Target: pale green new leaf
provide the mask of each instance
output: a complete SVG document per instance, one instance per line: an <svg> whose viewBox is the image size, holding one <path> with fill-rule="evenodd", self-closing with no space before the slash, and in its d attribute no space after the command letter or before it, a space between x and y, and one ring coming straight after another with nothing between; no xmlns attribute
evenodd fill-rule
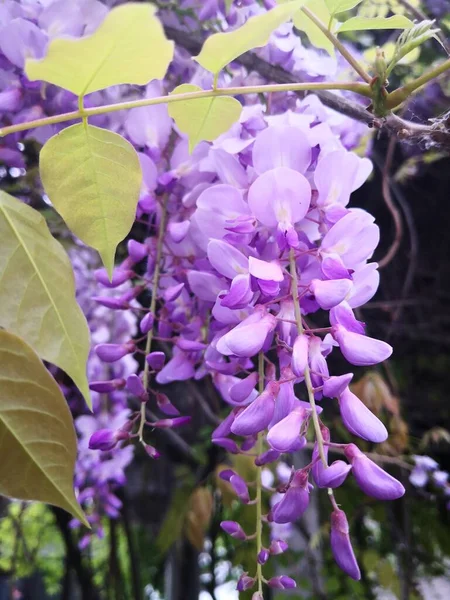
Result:
<svg viewBox="0 0 450 600"><path fill-rule="evenodd" d="M190 153L201 140L212 141L228 130L234 123L238 121L243 107L234 97L214 97L176 102L168 105L169 114L175 121L179 129L188 135ZM173 94L181 94L191 92L202 91L200 87L190 84L183 84L174 89Z"/></svg>
<svg viewBox="0 0 450 600"><path fill-rule="evenodd" d="M413 26L413 21L402 15L396 15L386 18L379 17L371 18L355 17L346 21L339 26L338 33L346 31L375 30L378 29L407 29Z"/></svg>
<svg viewBox="0 0 450 600"><path fill-rule="evenodd" d="M23 338L37 353L41 358L56 365L65 371L74 380L90 407L90 396L86 373L86 364L90 347L89 330L84 316L75 299L75 284L71 264L61 244L52 237L44 219L37 211L5 193L0 191L0 236L2 247L0 254L0 326Z"/></svg>
<svg viewBox="0 0 450 600"><path fill-rule="evenodd" d="M5 330L0 330L0 457L0 494L27 501L36 500L59 506L87 525L84 515L75 497L73 489L73 477L77 448L76 436L70 411L59 387L34 351L20 338Z"/></svg>
<svg viewBox="0 0 450 600"><path fill-rule="evenodd" d="M65 129L47 141L40 153L40 173L44 188L55 208L63 218L72 232L88 245L98 250L110 276L113 269L115 252L118 243L123 240L130 230L134 221L142 177L139 159L132 145L119 135L110 131L81 123Z"/></svg>
<svg viewBox="0 0 450 600"><path fill-rule="evenodd" d="M127 3L112 9L99 27L92 35L76 39L72 38L58 38L51 41L46 55L42 60L27 59L25 70L29 80L41 80L58 85L80 96L112 86L120 84L134 84L143 85L154 79L162 79L173 56L173 42L167 40L160 22L155 14L157 8L147 3Z"/></svg>
<svg viewBox="0 0 450 600"><path fill-rule="evenodd" d="M199 64L212 73L217 74L227 65L239 56L252 49L266 45L273 31L282 24L287 21L304 5L306 0L296 0L285 3L259 15L249 18L244 25L233 31L214 34L207 38L198 56L194 57Z"/></svg>
<svg viewBox="0 0 450 600"><path fill-rule="evenodd" d="M311 44L315 47L324 49L331 56L335 56L335 50L333 44L308 16L301 11L300 11L293 17L293 21L296 28L304 32L307 36ZM324 25L333 27L334 21L331 14L326 5L325 0L309 0L305 5Z"/></svg>
<svg viewBox="0 0 450 600"><path fill-rule="evenodd" d="M325 0L326 5L331 15L333 15L350 10L354 8L360 4L364 0Z"/></svg>

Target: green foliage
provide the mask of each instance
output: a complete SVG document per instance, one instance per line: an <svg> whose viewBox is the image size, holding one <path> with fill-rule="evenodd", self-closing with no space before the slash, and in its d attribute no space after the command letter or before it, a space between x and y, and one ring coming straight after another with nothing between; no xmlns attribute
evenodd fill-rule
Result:
<svg viewBox="0 0 450 600"><path fill-rule="evenodd" d="M296 28L304 32L313 46L326 50L330 56L334 56L335 52L334 45L318 27L315 23L310 20L301 10L294 16L293 21ZM335 22L326 4L325 0L310 0L304 5L325 25L332 29Z"/></svg>
<svg viewBox="0 0 450 600"><path fill-rule="evenodd" d="M0 494L24 500L36 500L49 503L63 508L88 526L87 522L73 492L72 483L77 448L75 432L70 411L58 385L35 353L23 340L4 330L0 330L0 385L2 392L0 400L0 455L3 459L0 463Z"/></svg>
<svg viewBox="0 0 450 600"><path fill-rule="evenodd" d="M155 14L156 8L148 4L129 3L117 7L110 11L98 29L90 36L77 39L67 38L55 39L50 43L47 56L40 60L30 59L26 60L26 74L30 80L42 80L59 86L80 96L118 84L136 84L143 85L154 79L162 79L173 56L173 42L166 40L161 24Z"/></svg>
<svg viewBox="0 0 450 600"><path fill-rule="evenodd" d="M394 15L388 18L378 17L371 18L359 17L354 17L347 20L339 26L338 31L340 33L347 31L353 31L374 30L381 29L385 30L390 29L407 29L412 27L413 25L412 21L403 15Z"/></svg>
<svg viewBox="0 0 450 600"><path fill-rule="evenodd" d="M52 595L59 593L63 576L65 549L63 541L54 521L51 511L43 503L36 503L26 504L18 502L12 502L8 505L6 513L0 521L0 570L12 573L15 580L30 576L37 571L42 574L47 592Z"/></svg>
<svg viewBox="0 0 450 600"><path fill-rule="evenodd" d="M234 97L212 97L197 100L187 100L175 103L169 104L168 108L170 116L174 119L179 129L189 137L189 146L190 152L201 140L213 141L220 135L228 130L234 123L238 121L243 107ZM181 94L190 92L201 91L200 87L190 84L182 84L174 90L173 94Z"/></svg>
<svg viewBox="0 0 450 600"><path fill-rule="evenodd" d="M140 190L142 176L138 156L132 145L118 134L83 123L71 126L53 137L45 144L40 154L40 172L43 185L54 206L63 218L71 231L87 244L98 250L110 276L114 266L114 258L117 245L129 232L133 224Z"/></svg>
<svg viewBox="0 0 450 600"><path fill-rule="evenodd" d="M75 284L70 262L63 248L51 235L44 219L36 210L0 191L0 234L2 242L2 251L0 255L0 278L2 282L0 289L0 326L21 337L36 351L41 358L54 364L67 372L90 404L90 397L86 373L86 363L89 351L89 332L86 320L75 299Z"/></svg>
<svg viewBox="0 0 450 600"><path fill-rule="evenodd" d="M435 37L439 30L438 28L433 28L434 21L430 20L424 20L403 31L397 40L392 58L387 69L387 76L391 72L394 67L405 57L431 38Z"/></svg>
<svg viewBox="0 0 450 600"><path fill-rule="evenodd" d="M333 15L344 12L353 8L359 5L363 0L324 0L330 14Z"/></svg>
<svg viewBox="0 0 450 600"><path fill-rule="evenodd" d="M239 56L252 49L263 46L267 43L272 32L280 25L288 20L305 4L305 0L294 0L276 7L265 13L250 18L242 27L230 32L213 34L207 38L198 56L194 57L199 64L212 73L217 74L227 65Z"/></svg>

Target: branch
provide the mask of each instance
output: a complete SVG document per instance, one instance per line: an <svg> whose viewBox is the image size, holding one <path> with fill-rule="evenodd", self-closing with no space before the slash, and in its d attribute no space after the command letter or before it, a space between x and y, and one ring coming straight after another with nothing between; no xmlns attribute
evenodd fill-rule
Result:
<svg viewBox="0 0 450 600"><path fill-rule="evenodd" d="M414 144L423 144L448 151L450 150L450 124L443 120L435 121L430 124L419 124L404 120L392 114L383 119L379 119L361 105L353 101L328 91L319 90L314 92L324 105L346 116L394 136L402 141ZM301 83L299 78L281 67L272 65L252 52L247 52L234 61L243 66L249 71L256 72L269 81L282 84ZM199 53L204 41L201 35L186 32L166 25L165 32L167 37L186 50L193 56ZM297 96L303 99L308 92L296 92Z"/></svg>

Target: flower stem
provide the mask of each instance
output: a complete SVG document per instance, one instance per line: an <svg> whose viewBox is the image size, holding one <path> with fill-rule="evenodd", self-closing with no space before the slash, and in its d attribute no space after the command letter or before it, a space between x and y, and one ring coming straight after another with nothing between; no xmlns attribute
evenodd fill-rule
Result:
<svg viewBox="0 0 450 600"><path fill-rule="evenodd" d="M222 88L177 94L172 94L154 98L147 98L79 110L16 124L0 129L0 137L17 132L32 129L46 125L56 124L72 120L89 117L142 107L191 100L222 96L235 96L247 94L255 94L271 92L305 91L328 90L346 90L353 91L367 97L371 97L371 91L369 86L365 84L352 82L311 82L309 83L278 84Z"/></svg>
<svg viewBox="0 0 450 600"><path fill-rule="evenodd" d="M257 466L256 491L256 535L257 557L262 549L262 487L261 468ZM259 381L258 386L260 395L264 390L264 381L265 377L264 362L264 353L261 351L258 356L258 367ZM257 569L256 573L258 592L262 593L262 583L263 579L262 574L262 566L257 560ZM259 432L257 439L257 452L259 456L263 451L263 432Z"/></svg>
<svg viewBox="0 0 450 600"><path fill-rule="evenodd" d="M365 82L370 83L372 79L362 66L338 39L316 15L310 10L304 6L300 9L321 31L354 69L362 78Z"/></svg>
<svg viewBox="0 0 450 600"><path fill-rule="evenodd" d="M154 315L156 307L157 295L161 271L161 261L167 217L167 195L164 195L161 207L161 215L158 233L157 245L155 263L155 267L152 280L152 294L149 308L149 312ZM146 418L146 404L144 401L141 405L140 422L138 432L139 441L144 444L143 435L143 431ZM150 352L154 334L154 327L152 327L147 334L145 350L146 357ZM143 374L143 385L145 390L148 391L149 379L149 365L145 359Z"/></svg>
<svg viewBox="0 0 450 600"><path fill-rule="evenodd" d="M316 439L318 445L319 455L324 466L327 467L327 462L324 450L324 443L317 413L309 366L307 363L304 373L305 383L307 390L309 402L312 410L312 416ZM290 272L292 280L291 289L294 306L295 318L299 335L305 334L301 316L300 304L298 292L298 277L294 251L291 247L289 256L290 262Z"/></svg>
<svg viewBox="0 0 450 600"><path fill-rule="evenodd" d="M390 109L395 108L401 104L414 92L427 83L450 69L450 58L421 76L388 94L386 101L386 107Z"/></svg>

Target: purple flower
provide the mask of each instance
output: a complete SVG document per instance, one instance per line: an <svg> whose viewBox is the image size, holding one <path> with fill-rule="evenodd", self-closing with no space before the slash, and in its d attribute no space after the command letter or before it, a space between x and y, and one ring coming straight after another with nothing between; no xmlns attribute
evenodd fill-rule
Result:
<svg viewBox="0 0 450 600"><path fill-rule="evenodd" d="M352 433L366 440L378 443L385 441L388 437L388 433L383 423L362 403L360 399L346 387L339 398L339 403L342 419L347 429Z"/></svg>
<svg viewBox="0 0 450 600"><path fill-rule="evenodd" d="M113 363L119 360L128 354L134 352L135 348L134 343L130 341L124 344L113 344L107 343L103 344L99 344L95 347L95 351L98 357L102 360L107 363Z"/></svg>
<svg viewBox="0 0 450 600"><path fill-rule="evenodd" d="M303 334L297 336L294 342L293 347L291 366L293 373L298 377L303 377L308 361L309 339L307 335Z"/></svg>
<svg viewBox="0 0 450 600"><path fill-rule="evenodd" d="M331 515L331 528L330 539L332 552L335 559L340 568L351 577L356 580L360 580L361 576L358 564L356 560L349 536L349 525L344 511L335 508Z"/></svg>
<svg viewBox="0 0 450 600"><path fill-rule="evenodd" d="M296 407L292 412L273 426L269 431L267 438L269 445L275 450L280 453L289 451L299 438L301 428L308 414L306 410L300 407Z"/></svg>
<svg viewBox="0 0 450 600"><path fill-rule="evenodd" d="M247 537L241 526L237 522L233 521L222 521L219 526L228 534L236 539L242 540L246 540Z"/></svg>
<svg viewBox="0 0 450 600"><path fill-rule="evenodd" d="M225 481L228 481L233 488L236 494L243 503L247 504L250 500L249 494L248 490L247 485L243 478L233 471L229 469L220 471L219 477Z"/></svg>
<svg viewBox="0 0 450 600"><path fill-rule="evenodd" d="M359 366L369 366L382 362L391 356L393 350L391 346L385 342L346 330L342 325L335 325L332 329L332 334L336 341L338 342L343 355L350 363Z"/></svg>
<svg viewBox="0 0 450 600"><path fill-rule="evenodd" d="M250 404L241 412L237 415L231 426L231 432L237 435L245 436L257 434L267 428L273 416L275 399L279 390L279 384L275 382L270 382L262 393Z"/></svg>
<svg viewBox="0 0 450 600"><path fill-rule="evenodd" d="M89 441L89 448L93 450L97 450L106 451L110 450L115 447L118 441L117 436L115 431L108 429L102 429L95 432L91 437Z"/></svg>
<svg viewBox="0 0 450 600"><path fill-rule="evenodd" d="M290 523L295 521L302 516L308 507L309 503L309 489L308 476L305 472L300 470L295 473L293 478L282 498L278 503L273 506L272 511L272 520L276 523Z"/></svg>
<svg viewBox="0 0 450 600"><path fill-rule="evenodd" d="M256 582L255 578L250 577L245 571L240 577L237 584L237 588L236 589L240 592L242 592L252 588Z"/></svg>
<svg viewBox="0 0 450 600"><path fill-rule="evenodd" d="M146 360L148 364L153 370L157 371L161 370L164 366L165 360L165 354L160 351L155 351L150 353L146 356Z"/></svg>
<svg viewBox="0 0 450 600"><path fill-rule="evenodd" d="M272 588L281 590L292 589L296 588L296 582L291 578L285 575L280 575L282 576L273 577L267 581L267 585Z"/></svg>
<svg viewBox="0 0 450 600"><path fill-rule="evenodd" d="M358 485L365 494L380 500L393 500L399 498L404 495L405 489L401 483L382 469L366 456L353 444L349 444L345 449L345 455L351 463L353 468L352 471Z"/></svg>

